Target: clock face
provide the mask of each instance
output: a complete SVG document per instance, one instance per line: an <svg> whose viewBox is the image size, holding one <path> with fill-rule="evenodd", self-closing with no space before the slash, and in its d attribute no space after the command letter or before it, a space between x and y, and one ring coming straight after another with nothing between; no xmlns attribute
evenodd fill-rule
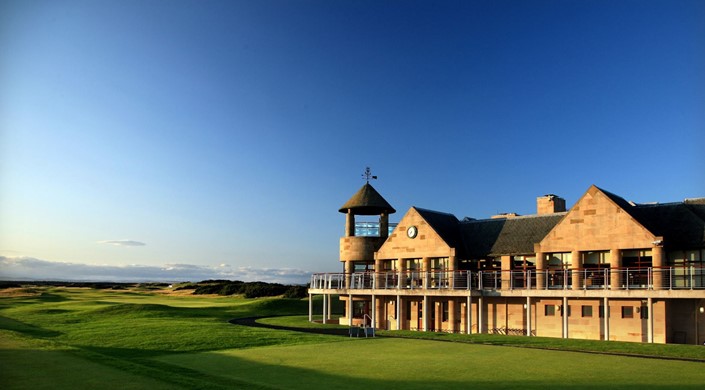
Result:
<svg viewBox="0 0 705 390"><path fill-rule="evenodd" d="M409 238L415 238L417 235L418 231L416 226L410 226L407 230L407 234Z"/></svg>

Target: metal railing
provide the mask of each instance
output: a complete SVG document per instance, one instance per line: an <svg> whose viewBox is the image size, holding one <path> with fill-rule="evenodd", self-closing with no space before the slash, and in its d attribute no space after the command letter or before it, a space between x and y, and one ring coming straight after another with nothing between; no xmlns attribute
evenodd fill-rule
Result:
<svg viewBox="0 0 705 390"><path fill-rule="evenodd" d="M505 271L492 270L488 271L403 271L340 273L316 273L311 276L310 289L350 289L354 290L373 289L395 290L399 289L414 290L418 289L435 290L580 290L688 290L705 289L705 267L685 267L574 269L564 269Z"/></svg>

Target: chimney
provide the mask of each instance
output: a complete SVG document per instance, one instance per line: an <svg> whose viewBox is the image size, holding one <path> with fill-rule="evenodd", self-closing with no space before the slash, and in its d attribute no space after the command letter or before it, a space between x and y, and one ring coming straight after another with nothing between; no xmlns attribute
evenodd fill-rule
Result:
<svg viewBox="0 0 705 390"><path fill-rule="evenodd" d="M566 211L565 199L553 194L548 194L537 198L537 214L542 215L555 213L562 212Z"/></svg>

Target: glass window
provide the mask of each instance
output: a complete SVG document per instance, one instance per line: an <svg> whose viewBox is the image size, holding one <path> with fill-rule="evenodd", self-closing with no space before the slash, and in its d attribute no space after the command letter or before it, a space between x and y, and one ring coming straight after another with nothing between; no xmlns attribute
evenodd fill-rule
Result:
<svg viewBox="0 0 705 390"><path fill-rule="evenodd" d="M558 253L548 254L548 259L547 263L549 268L558 269L558 268L567 269L571 268L572 261L571 259L572 255L569 251L565 253Z"/></svg>
<svg viewBox="0 0 705 390"><path fill-rule="evenodd" d="M555 316L555 305L546 305L545 308L545 316Z"/></svg>
<svg viewBox="0 0 705 390"><path fill-rule="evenodd" d="M631 306L622 306L622 318L633 318L633 307Z"/></svg>
<svg viewBox="0 0 705 390"><path fill-rule="evenodd" d="M592 306L584 305L581 308L582 313L582 317L592 317L593 315L593 308Z"/></svg>

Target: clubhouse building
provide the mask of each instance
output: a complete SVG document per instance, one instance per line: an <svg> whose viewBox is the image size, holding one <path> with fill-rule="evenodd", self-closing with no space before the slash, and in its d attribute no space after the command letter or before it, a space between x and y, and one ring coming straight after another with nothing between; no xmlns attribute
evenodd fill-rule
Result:
<svg viewBox="0 0 705 390"><path fill-rule="evenodd" d="M323 295L323 321L331 321L330 298L336 294L345 304L345 314L338 319L339 324L389 330L412 330L463 333L483 333L660 343L704 344L705 336L705 198L687 199L681 203L637 204L592 185L569 210L565 200L555 195L537 197L537 214L522 216L510 212L486 219L458 218L451 214L411 207L397 224L390 224L388 216L396 211L368 182L339 209L346 215L345 235L340 240L340 260L344 265L344 272L312 274L309 295ZM366 216L367 221L356 221L356 216Z"/></svg>

